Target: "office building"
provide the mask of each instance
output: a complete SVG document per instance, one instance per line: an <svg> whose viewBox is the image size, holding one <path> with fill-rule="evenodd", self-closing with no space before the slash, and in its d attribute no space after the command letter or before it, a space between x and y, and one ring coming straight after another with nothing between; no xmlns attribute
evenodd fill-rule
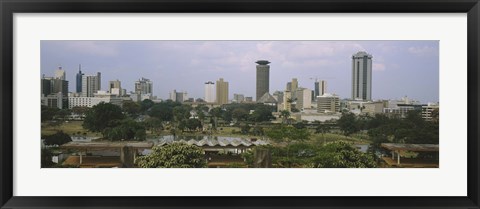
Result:
<svg viewBox="0 0 480 209"><path fill-rule="evenodd" d="M81 93L82 91L82 78L84 74L82 73L81 69L81 65L79 65L79 71L76 75L76 91L77 93Z"/></svg>
<svg viewBox="0 0 480 209"><path fill-rule="evenodd" d="M244 102L245 100L245 98L243 94L234 94L233 102L240 103Z"/></svg>
<svg viewBox="0 0 480 209"><path fill-rule="evenodd" d="M340 98L337 96L338 95L325 93L325 94L316 97L317 99L317 112L320 113L331 113L340 112Z"/></svg>
<svg viewBox="0 0 480 209"><path fill-rule="evenodd" d="M283 96L283 106L282 110L286 110L290 112L291 110L291 102L292 104L291 96L291 92L289 90L285 90L287 91L284 91Z"/></svg>
<svg viewBox="0 0 480 209"><path fill-rule="evenodd" d="M82 87L81 96L84 97L93 97L95 93L97 93L100 89L101 91L101 73L97 71L97 75L83 75L82 78Z"/></svg>
<svg viewBox="0 0 480 209"><path fill-rule="evenodd" d="M296 108L300 110L311 108L312 105L311 100L312 91L306 88L297 88L296 93L295 95L297 100L296 103ZM293 85L293 82L292 83Z"/></svg>
<svg viewBox="0 0 480 209"><path fill-rule="evenodd" d="M291 82L287 82L286 89L287 91L291 92L291 99L296 99L296 92L298 88L298 82L297 78L292 78L292 81Z"/></svg>
<svg viewBox="0 0 480 209"><path fill-rule="evenodd" d="M324 95L326 92L326 81L322 80L320 81L315 81L314 86L315 87L314 92L314 98L316 98L316 97Z"/></svg>
<svg viewBox="0 0 480 209"><path fill-rule="evenodd" d="M122 98L112 94L105 91L97 91L97 93L95 93L93 97L69 97L68 100L68 108L70 109L74 107L88 107L90 108L102 102L106 103L110 103L121 107L122 105L123 100Z"/></svg>
<svg viewBox="0 0 480 209"><path fill-rule="evenodd" d="M62 80L66 80L66 74L65 69L64 71L60 65L56 71L55 69L55 74L54 78L57 79Z"/></svg>
<svg viewBox="0 0 480 209"><path fill-rule="evenodd" d="M123 95L122 94L121 81L119 81L118 79L114 81L109 81L109 92L112 94L119 96Z"/></svg>
<svg viewBox="0 0 480 209"><path fill-rule="evenodd" d="M367 52L360 51L352 56L352 93L351 100L366 100L370 101L372 97L371 92L372 94L372 55L365 53Z"/></svg>
<svg viewBox="0 0 480 209"><path fill-rule="evenodd" d="M269 92L269 74L270 66L268 65L270 62L266 60L260 60L255 63L259 64L256 67L256 101L258 101L264 94Z"/></svg>
<svg viewBox="0 0 480 209"><path fill-rule="evenodd" d="M187 92L178 92L175 90L173 90L170 94L170 96L169 96L172 101L177 102L183 102L187 100L188 99L187 95L188 96Z"/></svg>
<svg viewBox="0 0 480 209"><path fill-rule="evenodd" d="M148 79L142 77L141 79L135 82L135 93L138 94L149 94L153 95L153 83Z"/></svg>
<svg viewBox="0 0 480 209"><path fill-rule="evenodd" d="M43 76L41 80L41 95L42 105L45 105L51 107L56 107L61 109L64 108L68 108L68 81L64 80L61 80L62 77L60 76L57 78L47 77Z"/></svg>
<svg viewBox="0 0 480 209"><path fill-rule="evenodd" d="M273 96L279 104L280 104L284 102L283 99L284 96L283 95L284 93L280 91L275 91L273 94Z"/></svg>
<svg viewBox="0 0 480 209"><path fill-rule="evenodd" d="M208 103L214 103L215 101L215 87L214 82L210 81L206 82L205 83L205 92L204 101Z"/></svg>
<svg viewBox="0 0 480 209"><path fill-rule="evenodd" d="M220 105L226 104L228 103L229 87L229 83L224 81L223 78L220 78L216 83L216 103Z"/></svg>

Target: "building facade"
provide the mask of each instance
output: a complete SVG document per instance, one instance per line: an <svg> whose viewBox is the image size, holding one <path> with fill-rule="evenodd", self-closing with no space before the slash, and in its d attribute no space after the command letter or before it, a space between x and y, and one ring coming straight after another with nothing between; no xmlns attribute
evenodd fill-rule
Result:
<svg viewBox="0 0 480 209"><path fill-rule="evenodd" d="M66 73L60 65L58 68L58 69L55 70L55 77L54 77L55 79L66 80Z"/></svg>
<svg viewBox="0 0 480 209"><path fill-rule="evenodd" d="M296 103L296 108L300 110L311 108L312 105L311 100L312 91L306 88L297 88L296 93L295 95L297 100Z"/></svg>
<svg viewBox="0 0 480 209"><path fill-rule="evenodd" d="M264 94L269 92L269 76L270 66L268 65L270 62L266 60L260 60L255 63L259 64L256 67L256 101L258 101Z"/></svg>
<svg viewBox="0 0 480 209"><path fill-rule="evenodd" d="M322 80L320 81L316 81L314 84L314 98L318 98L316 97L321 96L325 94L326 92L326 87L327 89L326 84L327 86L326 81Z"/></svg>
<svg viewBox="0 0 480 209"><path fill-rule="evenodd" d="M243 94L234 94L233 102L240 103L244 102L245 100L245 98Z"/></svg>
<svg viewBox="0 0 480 209"><path fill-rule="evenodd" d="M84 74L82 73L81 69L81 65L79 65L79 71L76 75L76 91L77 93L81 93L82 91L82 78Z"/></svg>
<svg viewBox="0 0 480 209"><path fill-rule="evenodd" d="M122 95L121 80L120 82L117 78L117 80L111 81L109 81L109 92L112 94L116 94L114 95L120 96Z"/></svg>
<svg viewBox="0 0 480 209"><path fill-rule="evenodd" d="M216 98L215 97L215 86L214 82L210 81L206 82L205 83L205 92L204 101L208 103L214 103Z"/></svg>
<svg viewBox="0 0 480 209"><path fill-rule="evenodd" d="M366 100L370 101L372 97L372 55L362 51L360 51L352 56L352 89L351 100Z"/></svg>
<svg viewBox="0 0 480 209"><path fill-rule="evenodd" d="M317 112L320 113L333 113L340 112L340 99L337 95L331 94L324 94L322 95L317 97Z"/></svg>
<svg viewBox="0 0 480 209"><path fill-rule="evenodd" d="M97 75L83 75L82 78L82 87L81 96L84 97L93 97L95 93L97 93L100 89L101 91L101 73L99 72L98 71Z"/></svg>
<svg viewBox="0 0 480 209"><path fill-rule="evenodd" d="M216 103L220 105L226 104L228 103L229 87L229 83L224 81L223 77L222 79L221 77L216 83Z"/></svg>
<svg viewBox="0 0 480 209"><path fill-rule="evenodd" d="M148 79L142 77L141 79L135 82L135 93L138 94L149 94L153 95L153 83Z"/></svg>

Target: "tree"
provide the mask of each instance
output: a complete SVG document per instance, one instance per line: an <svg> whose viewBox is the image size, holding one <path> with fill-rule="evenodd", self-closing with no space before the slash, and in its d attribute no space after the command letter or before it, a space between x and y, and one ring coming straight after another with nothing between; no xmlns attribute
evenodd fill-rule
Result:
<svg viewBox="0 0 480 209"><path fill-rule="evenodd" d="M140 102L140 111L145 112L151 108L155 104L152 100L148 99L146 99Z"/></svg>
<svg viewBox="0 0 480 209"><path fill-rule="evenodd" d="M160 133L160 132L163 128L163 122L159 119L155 117L150 117L146 119L145 120L145 126L150 129L152 133Z"/></svg>
<svg viewBox="0 0 480 209"><path fill-rule="evenodd" d="M319 154L314 158L312 167L323 168L372 168L376 167L376 163L372 155L360 152L356 147L352 146L352 144L342 141L338 141L334 142L331 142L323 146L318 152Z"/></svg>
<svg viewBox="0 0 480 209"><path fill-rule="evenodd" d="M271 107L267 106L268 105L259 104L255 109L253 113L250 116L250 120L254 122L270 121L271 120L275 118L272 114L272 110Z"/></svg>
<svg viewBox="0 0 480 209"><path fill-rule="evenodd" d="M46 136L44 140L45 145L61 145L72 141L71 136L67 134L62 131L59 131L55 133L56 134Z"/></svg>
<svg viewBox="0 0 480 209"><path fill-rule="evenodd" d="M42 105L41 106L41 121L43 122L47 121L52 120L55 115L56 115L59 110L58 108L54 108Z"/></svg>
<svg viewBox="0 0 480 209"><path fill-rule="evenodd" d="M43 148L41 150L41 168L49 168L54 166L54 161L53 163L52 158L53 154L49 149Z"/></svg>
<svg viewBox="0 0 480 209"><path fill-rule="evenodd" d="M61 109L57 111L55 115L55 118L60 119L63 121L65 121L66 117L70 115L71 113L72 112L68 109Z"/></svg>
<svg viewBox="0 0 480 209"><path fill-rule="evenodd" d="M283 110L280 112L280 116L282 119L282 123L285 124L288 122L288 118L289 118L291 114L290 113L288 110Z"/></svg>
<svg viewBox="0 0 480 209"><path fill-rule="evenodd" d="M242 121L247 119L249 112L243 108L237 108L232 111L232 117L238 121Z"/></svg>
<svg viewBox="0 0 480 209"><path fill-rule="evenodd" d="M191 130L189 131L194 131L202 127L200 120L193 118L186 120L186 125L187 129Z"/></svg>
<svg viewBox="0 0 480 209"><path fill-rule="evenodd" d="M173 108L169 106L165 103L161 103L153 105L148 113L149 116L158 118L159 119L163 121L171 121L173 118Z"/></svg>
<svg viewBox="0 0 480 209"><path fill-rule="evenodd" d="M72 113L79 115L83 115L87 113L86 112L90 109L88 107L76 106L72 108Z"/></svg>
<svg viewBox="0 0 480 209"><path fill-rule="evenodd" d="M123 119L125 115L123 115L120 107L116 105L108 103L101 102L90 109L87 113L83 123L83 127L91 131L96 132L102 132L105 128L110 127L114 127L116 122Z"/></svg>
<svg viewBox="0 0 480 209"><path fill-rule="evenodd" d="M337 122L337 124L339 127L343 132L345 136L349 136L349 135L359 131L359 129L356 123L356 118L354 114L352 113L345 113L345 111Z"/></svg>
<svg viewBox="0 0 480 209"><path fill-rule="evenodd" d="M219 107L215 107L210 110L210 115L213 117L214 121L214 129L217 129L218 125L218 118L221 117L223 110Z"/></svg>
<svg viewBox="0 0 480 209"><path fill-rule="evenodd" d="M136 162L137 166L143 168L202 168L207 166L206 161L202 149L194 145L190 145L183 143L173 143L158 147L160 146L153 147L152 151L149 155L143 156L138 158Z"/></svg>
<svg viewBox="0 0 480 209"><path fill-rule="evenodd" d="M127 100L122 102L122 111L130 115L136 115L140 112L141 108L139 104L136 102L131 101ZM145 108L151 104L149 103L145 105ZM151 107L150 105L149 109Z"/></svg>
<svg viewBox="0 0 480 209"><path fill-rule="evenodd" d="M282 125L281 126L277 128L273 128L269 130L265 133L269 138L277 142L282 143L286 143L287 147L287 161L289 161L290 155L289 151L290 143L295 142L303 141L309 139L310 135L310 134L307 129L298 129L293 127Z"/></svg>
<svg viewBox="0 0 480 209"><path fill-rule="evenodd" d="M104 129L103 133L104 137L113 141L124 140L136 140L141 141L145 140L146 136L145 129L145 124L136 122L132 119L128 118L121 121L115 126L110 128L110 127Z"/></svg>
<svg viewBox="0 0 480 209"><path fill-rule="evenodd" d="M326 143L325 134L326 133L330 131L332 127L331 126L330 124L324 123L320 123L319 125L318 123L317 129L316 127L315 133L321 133L322 135L322 136L324 143Z"/></svg>

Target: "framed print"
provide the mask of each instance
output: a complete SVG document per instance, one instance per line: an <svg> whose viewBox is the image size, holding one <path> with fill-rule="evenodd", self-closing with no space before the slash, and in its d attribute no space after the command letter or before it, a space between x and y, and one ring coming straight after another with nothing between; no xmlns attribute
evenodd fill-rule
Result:
<svg viewBox="0 0 480 209"><path fill-rule="evenodd" d="M278 207L297 208L315 207L322 208L479 208L478 114L479 6L477 0L457 1L322 1L297 2L291 1L141 1L2 1L1 64L1 195L1 208L139 208L274 208Z"/></svg>

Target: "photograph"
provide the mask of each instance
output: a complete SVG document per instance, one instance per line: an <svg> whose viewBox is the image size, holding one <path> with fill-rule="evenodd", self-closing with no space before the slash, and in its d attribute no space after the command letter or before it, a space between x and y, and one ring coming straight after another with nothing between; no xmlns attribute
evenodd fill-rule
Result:
<svg viewBox="0 0 480 209"><path fill-rule="evenodd" d="M41 157L41 168L288 168L440 168L439 153L439 40L174 40L40 40L41 115Z"/></svg>

